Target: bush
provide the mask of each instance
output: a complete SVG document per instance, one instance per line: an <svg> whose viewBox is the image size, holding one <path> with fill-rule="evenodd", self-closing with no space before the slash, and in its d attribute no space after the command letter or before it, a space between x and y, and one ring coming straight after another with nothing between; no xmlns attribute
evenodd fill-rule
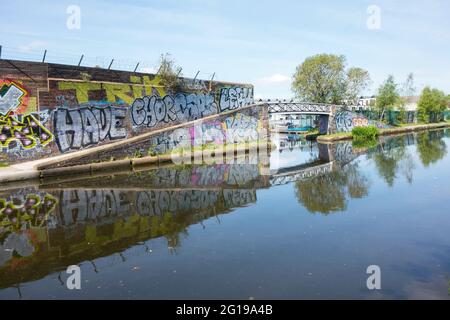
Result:
<svg viewBox="0 0 450 320"><path fill-rule="evenodd" d="M356 127L352 129L352 136L355 142L359 142L370 141L376 140L379 134L379 131L377 127L373 126L368 126L364 127Z"/></svg>

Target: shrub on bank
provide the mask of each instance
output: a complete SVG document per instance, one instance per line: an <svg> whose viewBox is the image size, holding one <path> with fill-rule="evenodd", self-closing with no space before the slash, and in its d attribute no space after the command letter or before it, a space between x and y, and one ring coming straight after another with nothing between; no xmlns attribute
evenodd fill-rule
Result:
<svg viewBox="0 0 450 320"><path fill-rule="evenodd" d="M354 141L357 142L371 141L376 140L379 134L379 131L377 127L373 126L368 126L364 127L356 127L352 129L352 136Z"/></svg>

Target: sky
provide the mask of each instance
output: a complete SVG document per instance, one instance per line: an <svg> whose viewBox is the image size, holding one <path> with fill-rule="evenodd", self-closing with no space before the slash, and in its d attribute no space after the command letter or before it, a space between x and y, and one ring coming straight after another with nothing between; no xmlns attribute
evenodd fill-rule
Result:
<svg viewBox="0 0 450 320"><path fill-rule="evenodd" d="M107 0L86 1L82 0L15 0L0 6L0 42L3 58L34 60L42 59L43 50L47 49L47 62L78 64L81 54L85 55L81 65L97 65L108 66L111 59L115 59L112 68L133 70L139 60L139 71L154 72L160 55L167 52L182 67L184 77L194 77L199 70L198 79L210 79L214 73L216 80L250 83L255 85L255 98L292 98L291 83L295 68L309 56L322 53L345 54L349 67L360 67L369 71L373 85L363 94L372 95L389 74L393 74L397 82L402 83L410 72L414 73L416 86L419 92L426 84L450 93L450 0L430 0L310 1L288 0L267 1L263 0L129 0L125 1ZM74 5L80 11L72 11Z"/></svg>

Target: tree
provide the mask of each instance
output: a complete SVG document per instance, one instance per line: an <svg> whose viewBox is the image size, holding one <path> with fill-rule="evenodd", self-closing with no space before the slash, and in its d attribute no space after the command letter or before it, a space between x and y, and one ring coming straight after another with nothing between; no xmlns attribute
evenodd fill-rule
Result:
<svg viewBox="0 0 450 320"><path fill-rule="evenodd" d="M414 96L416 91L416 87L414 85L414 75L413 73L409 73L406 80L403 84L402 89L402 95L405 97L409 97Z"/></svg>
<svg viewBox="0 0 450 320"><path fill-rule="evenodd" d="M347 81L346 100L356 105L359 96L361 92L369 87L371 83L369 72L361 68L350 68L347 72Z"/></svg>
<svg viewBox="0 0 450 320"><path fill-rule="evenodd" d="M351 68L346 71L346 60L344 55L321 54L306 58L301 65L297 66L296 71L293 77L292 89L296 96L302 100L311 102L341 104L346 100L350 98L355 99L361 91L369 86L370 80L368 72L360 68Z"/></svg>
<svg viewBox="0 0 450 320"><path fill-rule="evenodd" d="M448 100L444 93L437 89L432 89L429 87L425 87L423 90L418 103L418 111L420 120L426 122L436 122L440 120L442 114L448 107Z"/></svg>
<svg viewBox="0 0 450 320"><path fill-rule="evenodd" d="M390 74L383 84L379 87L378 92L376 103L375 105L377 110L380 112L380 119L382 119L385 111L393 109L395 105L399 102L400 96L398 89L398 85L396 84L393 76Z"/></svg>
<svg viewBox="0 0 450 320"><path fill-rule="evenodd" d="M402 85L401 93L402 97L399 98L397 103L397 107L400 112L399 113L397 119L399 122L403 123L407 122L407 114L406 109L405 107L408 102L410 98L414 96L416 91L416 87L414 85L414 77L413 73L409 73L406 80L405 81Z"/></svg>
<svg viewBox="0 0 450 320"><path fill-rule="evenodd" d="M182 76L181 72L182 68L176 65L174 59L171 58L169 53L161 54L159 64L159 68L157 73L161 80L161 84L166 87L177 91L177 87L180 86L180 77Z"/></svg>

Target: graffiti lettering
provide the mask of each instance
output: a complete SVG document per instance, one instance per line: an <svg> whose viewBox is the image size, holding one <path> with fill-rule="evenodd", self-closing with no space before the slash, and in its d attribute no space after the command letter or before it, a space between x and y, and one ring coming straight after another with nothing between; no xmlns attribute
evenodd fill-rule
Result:
<svg viewBox="0 0 450 320"><path fill-rule="evenodd" d="M47 222L50 214L54 211L57 201L54 197L49 194L28 194L24 196L4 198L0 198L0 227L8 229L12 228L18 230L23 228L25 224L29 223L33 226L41 226Z"/></svg>
<svg viewBox="0 0 450 320"><path fill-rule="evenodd" d="M113 140L125 138L127 135L127 131L125 127L124 120L127 114L127 109L112 107L103 108L97 107L88 107L75 110L70 110L63 108L57 109L54 114L54 125L56 136L56 141L61 152L66 152L70 150L76 150L88 146L97 144L108 139Z"/></svg>
<svg viewBox="0 0 450 320"><path fill-rule="evenodd" d="M249 116L242 114L236 114L236 115L226 118L225 121L227 131L226 135L227 139L227 143L240 143L246 141L254 141L258 140L258 119L254 117Z"/></svg>
<svg viewBox="0 0 450 320"><path fill-rule="evenodd" d="M5 81L0 81L0 114L7 114L12 111L14 111L25 101L23 101L27 95L26 90L22 88L19 84L13 82Z"/></svg>
<svg viewBox="0 0 450 320"><path fill-rule="evenodd" d="M168 94L162 98L155 95L143 97L135 100L131 108L132 118L134 126L142 126L153 127L160 123L171 123L177 121L181 122L194 120L217 113L217 107L212 94L195 94L179 93L174 96Z"/></svg>
<svg viewBox="0 0 450 320"><path fill-rule="evenodd" d="M222 88L220 91L220 104L219 102L220 111L234 110L249 105L253 103L253 88L230 87L232 88Z"/></svg>
<svg viewBox="0 0 450 320"><path fill-rule="evenodd" d="M0 148L14 148L11 143L15 142L17 147L19 144L23 149L28 150L35 148L39 144L44 146L53 140L53 134L46 128L42 124L34 115L19 116L15 116L8 114L5 116L0 115Z"/></svg>

